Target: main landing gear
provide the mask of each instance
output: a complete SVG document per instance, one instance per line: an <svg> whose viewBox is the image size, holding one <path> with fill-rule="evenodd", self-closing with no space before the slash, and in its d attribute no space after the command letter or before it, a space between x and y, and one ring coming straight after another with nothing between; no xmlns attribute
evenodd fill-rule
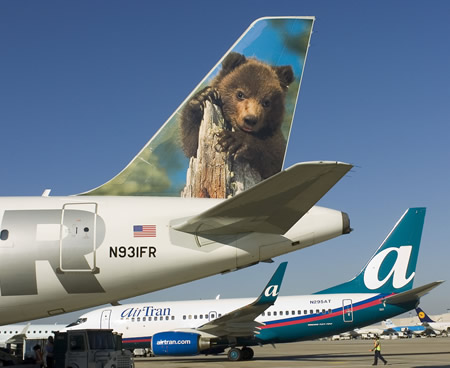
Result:
<svg viewBox="0 0 450 368"><path fill-rule="evenodd" d="M243 347L242 349L236 348L231 348L228 352L228 358L231 362L232 361L251 360L253 358L254 354L254 350L248 347Z"/></svg>

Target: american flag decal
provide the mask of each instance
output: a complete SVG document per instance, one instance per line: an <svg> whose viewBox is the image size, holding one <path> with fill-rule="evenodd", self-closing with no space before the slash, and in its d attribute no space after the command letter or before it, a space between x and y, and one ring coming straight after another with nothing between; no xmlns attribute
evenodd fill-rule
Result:
<svg viewBox="0 0 450 368"><path fill-rule="evenodd" d="M135 238L138 237L156 237L156 225L134 225L133 228L133 235Z"/></svg>

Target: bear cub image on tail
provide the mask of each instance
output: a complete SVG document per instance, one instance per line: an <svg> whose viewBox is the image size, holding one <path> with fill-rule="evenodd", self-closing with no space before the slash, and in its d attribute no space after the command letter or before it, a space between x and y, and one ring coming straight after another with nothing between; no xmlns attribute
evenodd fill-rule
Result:
<svg viewBox="0 0 450 368"><path fill-rule="evenodd" d="M281 128L283 122L285 107L285 98L288 87L294 80L294 74L291 66L273 66L252 58L247 58L241 54L232 52L223 61L221 70L208 87L199 92L187 102L181 113L180 125L181 131L181 139L184 152L187 157L195 157L197 151L199 130L202 119L205 101L209 101L221 107L228 130L223 130L219 135L218 146L216 150L234 155L234 160L247 161L251 167L258 171L262 179L268 178L281 170L283 161L286 144Z"/></svg>

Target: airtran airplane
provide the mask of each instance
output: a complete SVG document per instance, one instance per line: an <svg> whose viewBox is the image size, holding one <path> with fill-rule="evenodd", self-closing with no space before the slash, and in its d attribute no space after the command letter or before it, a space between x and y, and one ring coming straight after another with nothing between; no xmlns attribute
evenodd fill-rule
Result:
<svg viewBox="0 0 450 368"><path fill-rule="evenodd" d="M443 281L437 281L412 290L426 208L412 208L407 210L384 241L359 274L348 282L308 295L278 297L286 264L281 264L268 284L257 299L236 299L143 303L102 308L86 313L68 327L72 329L93 328L111 328L123 334L123 343L130 348L150 348L154 355L188 355L220 353L229 347L228 358L233 361L251 359L254 353L251 346L309 340L338 334L373 324L413 309L417 306L421 297Z"/></svg>
<svg viewBox="0 0 450 368"><path fill-rule="evenodd" d="M350 232L349 217L341 211L314 206L353 166L344 163L325 161L299 163L281 172L314 21L313 17L261 18L253 23L130 163L117 175L99 187L73 196L51 197L46 189L41 197L18 197L0 198L0 325L50 316L120 300L217 274L240 269ZM181 57L179 73L185 72Z"/></svg>

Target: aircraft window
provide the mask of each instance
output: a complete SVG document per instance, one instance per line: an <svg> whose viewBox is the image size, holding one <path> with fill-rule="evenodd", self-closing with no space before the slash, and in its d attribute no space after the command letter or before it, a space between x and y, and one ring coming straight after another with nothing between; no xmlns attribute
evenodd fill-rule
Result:
<svg viewBox="0 0 450 368"><path fill-rule="evenodd" d="M260 315L264 317L265 316L265 312L264 312Z"/></svg>
<svg viewBox="0 0 450 368"><path fill-rule="evenodd" d="M218 316L219 318L223 315L219 313Z"/></svg>
<svg viewBox="0 0 450 368"><path fill-rule="evenodd" d="M89 232L89 228L87 227L85 227L84 230L85 233Z"/></svg>
<svg viewBox="0 0 450 368"><path fill-rule="evenodd" d="M275 310L273 313L274 316L277 316L277 312Z"/></svg>
<svg viewBox="0 0 450 368"><path fill-rule="evenodd" d="M286 311L285 314L288 315L289 315L289 311Z"/></svg>
<svg viewBox="0 0 450 368"><path fill-rule="evenodd" d="M134 322L135 320L134 316L133 318L132 316L131 321Z"/></svg>
<svg viewBox="0 0 450 368"><path fill-rule="evenodd" d="M169 320L169 316L166 316L166 320Z"/></svg>
<svg viewBox="0 0 450 368"><path fill-rule="evenodd" d="M318 309L316 309L316 313L320 313L320 310Z"/></svg>
<svg viewBox="0 0 450 368"><path fill-rule="evenodd" d="M137 317L137 322L140 322L140 317Z"/></svg>
<svg viewBox="0 0 450 368"><path fill-rule="evenodd" d="M163 320L163 316L161 316L160 318L161 322Z"/></svg>
<svg viewBox="0 0 450 368"><path fill-rule="evenodd" d="M190 316L187 318L192 319L192 315L188 315Z"/></svg>
<svg viewBox="0 0 450 368"><path fill-rule="evenodd" d="M146 317L144 317L141 319L145 322L146 321Z"/></svg>
<svg viewBox="0 0 450 368"><path fill-rule="evenodd" d="M291 315L295 315L295 311L293 309L291 312ZM300 312L300 311L299 310L299 312Z"/></svg>
<svg viewBox="0 0 450 368"><path fill-rule="evenodd" d="M313 314L314 312L315 311L311 309L310 312L310 314Z"/></svg>
<svg viewBox="0 0 450 368"><path fill-rule="evenodd" d="M0 239L3 240L7 240L9 235L9 231L5 229L6 230L2 230L0 234Z"/></svg>
<svg viewBox="0 0 450 368"><path fill-rule="evenodd" d="M271 312L267 312L267 315L270 316L271 316Z"/></svg>
<svg viewBox="0 0 450 368"><path fill-rule="evenodd" d="M175 320L175 316L171 316L171 319L174 320Z"/></svg>
<svg viewBox="0 0 450 368"><path fill-rule="evenodd" d="M322 309L322 313L326 313L326 310L324 309Z"/></svg>
<svg viewBox="0 0 450 368"><path fill-rule="evenodd" d="M183 320L187 319L186 318L186 315L183 315Z"/></svg>
<svg viewBox="0 0 450 368"><path fill-rule="evenodd" d="M194 315L194 319L197 319L197 315Z"/></svg>
<svg viewBox="0 0 450 368"><path fill-rule="evenodd" d="M304 310L304 313L305 315L308 314L307 310Z"/></svg>
<svg viewBox="0 0 450 368"><path fill-rule="evenodd" d="M283 311L280 311L280 315L283 315Z"/></svg>
<svg viewBox="0 0 450 368"><path fill-rule="evenodd" d="M332 310L330 309L329 308L328 313L332 313Z"/></svg>

